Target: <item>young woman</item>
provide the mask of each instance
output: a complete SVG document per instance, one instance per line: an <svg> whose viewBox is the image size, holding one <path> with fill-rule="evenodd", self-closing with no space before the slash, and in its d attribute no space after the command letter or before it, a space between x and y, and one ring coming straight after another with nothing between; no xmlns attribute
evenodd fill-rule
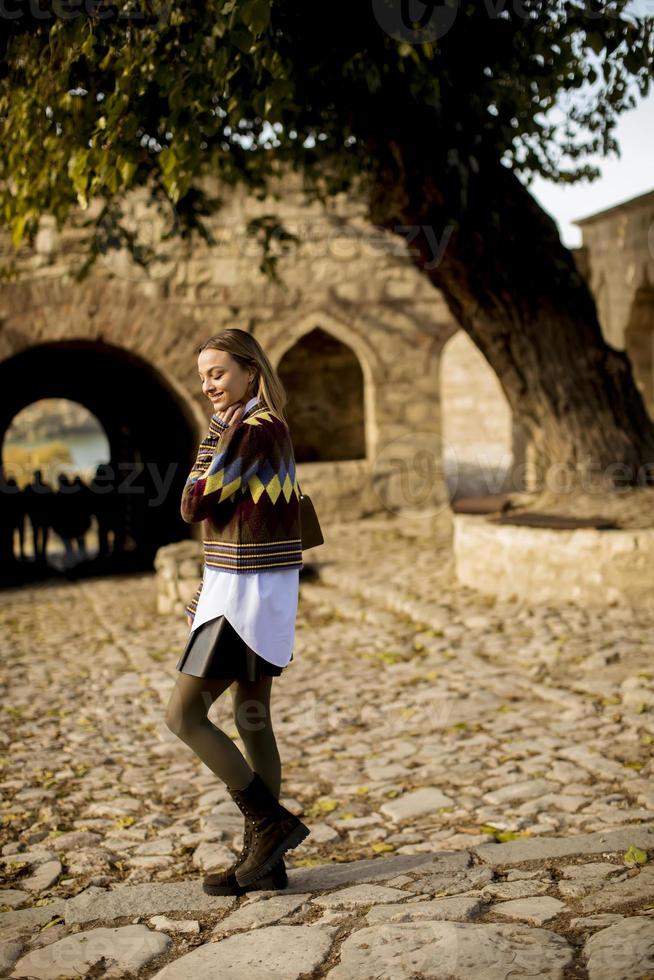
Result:
<svg viewBox="0 0 654 980"><path fill-rule="evenodd" d="M198 350L197 368L202 389L215 410L182 493L181 515L188 524L202 521L204 564L202 583L186 609L191 633L176 668L180 672L167 709L166 723L224 783L244 817L243 849L229 869L204 877L203 889L210 894L239 894L252 889L285 888L288 882L282 853L297 846L310 832L306 826L280 803L281 765L270 713L272 678L280 675L292 658L299 589L299 571L302 566L299 496L293 447L283 410L286 400L283 385L255 337L234 327L206 341ZM234 720L246 750L247 760L230 737L207 718L210 705L232 684Z"/></svg>

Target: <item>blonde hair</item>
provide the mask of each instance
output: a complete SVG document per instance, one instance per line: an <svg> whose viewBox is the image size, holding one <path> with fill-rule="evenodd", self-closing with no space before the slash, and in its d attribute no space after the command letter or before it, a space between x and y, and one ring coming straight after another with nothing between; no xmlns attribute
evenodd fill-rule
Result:
<svg viewBox="0 0 654 980"><path fill-rule="evenodd" d="M228 352L243 368L254 367L256 372L253 384L254 393L260 401L278 415L288 425L284 409L288 401L285 388L262 347L253 335L239 328L227 328L219 334L212 336L196 349L197 356L205 349L216 349Z"/></svg>

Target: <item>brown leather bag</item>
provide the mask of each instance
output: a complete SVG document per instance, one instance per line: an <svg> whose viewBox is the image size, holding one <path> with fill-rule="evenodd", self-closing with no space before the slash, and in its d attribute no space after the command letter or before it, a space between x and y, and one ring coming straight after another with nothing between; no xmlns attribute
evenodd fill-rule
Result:
<svg viewBox="0 0 654 980"><path fill-rule="evenodd" d="M325 542L315 509L309 495L302 493L298 480L298 487L300 491L300 511L301 533L301 547L303 551L317 546Z"/></svg>

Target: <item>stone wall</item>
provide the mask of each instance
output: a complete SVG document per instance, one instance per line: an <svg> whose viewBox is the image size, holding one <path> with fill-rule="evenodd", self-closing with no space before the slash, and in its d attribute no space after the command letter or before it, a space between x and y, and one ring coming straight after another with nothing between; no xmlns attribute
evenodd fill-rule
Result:
<svg viewBox="0 0 654 980"><path fill-rule="evenodd" d="M442 416L443 456L446 476L451 499L472 496L482 496L504 492L508 489L521 489L521 485L513 486L514 441L512 412L496 375L480 351L463 330L458 330L445 346L441 360L441 377L440 396Z"/></svg>
<svg viewBox="0 0 654 980"><path fill-rule="evenodd" d="M262 343L288 391L287 413L302 485L314 500L320 515L356 516L382 510L398 511L422 496L407 492L405 473L429 472L428 507L464 494L505 491L511 465L520 463L524 447L501 388L489 365L455 323L440 293L413 266L404 241L366 223L363 204L344 194L325 205L307 203L298 174L271 183L271 195L263 201L205 179L207 193L225 198L225 208L207 222L216 244L161 241L161 233L176 215L153 213L140 191L125 201L126 221L159 258L146 272L123 252L104 252L88 280L74 280L85 258L82 224L99 205L75 215L61 232L45 217L33 247L24 245L16 257L20 278L0 283L0 367L16 388L0 416L0 436L18 410L42 397L74 397L97 415L113 449L119 433L124 456L133 433L130 418L117 418L120 370L107 393L88 395L52 377L52 355L67 344L87 352L108 360L122 358L161 392L191 434L171 443L180 472L190 465L212 408L199 389L195 350L198 344L230 325L251 331ZM647 237L653 196L582 224L585 244L577 256L598 296L610 341L628 338L638 355L642 391L651 398L651 302L641 291L637 314L630 321L622 315L646 271L653 276ZM299 245L277 259L282 285L269 282L259 268L259 252L245 232L249 220L276 212L287 229L299 237ZM142 431L156 428L160 411L144 401ZM6 265L13 254L7 237L0 236L0 264ZM21 370L17 355L34 350L29 372ZM146 435L132 453L147 460ZM614 298L609 305L601 293L607 282ZM182 530L198 537L198 527Z"/></svg>
<svg viewBox="0 0 654 980"><path fill-rule="evenodd" d="M600 323L606 339L614 346L627 352L632 363L635 379L650 415L654 416L654 190L575 222L581 228L588 271L587 278L597 303Z"/></svg>
<svg viewBox="0 0 654 980"><path fill-rule="evenodd" d="M512 596L532 602L576 602L591 607L611 603L651 609L654 586L654 529L631 530L582 528L570 530L494 524L484 516L455 514L453 518L455 568L459 582L474 589L506 599Z"/></svg>
<svg viewBox="0 0 654 980"><path fill-rule="evenodd" d="M22 278L0 285L0 358L9 366L13 357L31 348L43 351L43 369L26 378L14 375L26 405L45 395L48 354L59 344L111 345L158 380L195 432L184 466L204 433L212 407L199 390L195 346L230 325L249 330L261 341L290 395L287 410L302 487L312 495L321 516L331 512L352 516L404 505L392 488L394 467L414 464L413 432L416 428L433 442L432 452L439 452L438 370L441 347L456 328L442 298L412 264L403 239L374 230L362 217L362 207L343 195L325 207L307 204L296 179L285 179L282 200L259 201L238 190L231 193L224 211L208 221L217 244L166 243L159 249L162 261L146 274L122 253L106 253L87 280L77 283L73 277L83 261L81 215L59 232L46 220L33 248L25 245L17 256ZM258 268L258 254L244 232L248 220L275 211L300 241L299 248L278 259L283 286L268 282ZM138 194L130 202L135 227L157 241L157 223ZM108 396L103 404L95 399L92 410L108 432L115 407ZM7 239L0 241L0 261L6 262L11 253ZM48 396L73 397L50 382ZM446 498L445 484L439 479L434 488L440 500ZM144 403L145 424L158 424ZM207 180L208 193L217 194L221 188ZM21 394L11 403L14 414L21 406ZM385 452L392 442L392 460Z"/></svg>
<svg viewBox="0 0 654 980"><path fill-rule="evenodd" d="M654 190L574 222L581 228L584 248L587 255L589 284L597 302L599 317L605 337L614 346L625 349L625 333L637 288L646 283L654 284Z"/></svg>

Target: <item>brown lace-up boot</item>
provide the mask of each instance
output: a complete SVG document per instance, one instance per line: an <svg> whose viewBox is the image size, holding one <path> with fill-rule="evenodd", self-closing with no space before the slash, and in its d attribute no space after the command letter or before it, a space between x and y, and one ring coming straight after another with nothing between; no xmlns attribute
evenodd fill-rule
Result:
<svg viewBox="0 0 654 980"><path fill-rule="evenodd" d="M256 772L251 782L243 790L233 790L228 787L228 791L245 817L251 819L253 824L249 852L235 870L236 881L242 886L250 884L267 873L282 856L286 850L294 848L309 835L310 831L299 818L281 804Z"/></svg>
<svg viewBox="0 0 654 980"><path fill-rule="evenodd" d="M250 887L245 887L239 884L236 878L235 872L249 852L253 828L252 822L246 818L245 820L243 848L233 864L226 869L208 874L204 877L202 886L205 893L212 895L241 895L254 890L283 889L288 886L288 878L283 857L272 867L269 873L262 876Z"/></svg>

